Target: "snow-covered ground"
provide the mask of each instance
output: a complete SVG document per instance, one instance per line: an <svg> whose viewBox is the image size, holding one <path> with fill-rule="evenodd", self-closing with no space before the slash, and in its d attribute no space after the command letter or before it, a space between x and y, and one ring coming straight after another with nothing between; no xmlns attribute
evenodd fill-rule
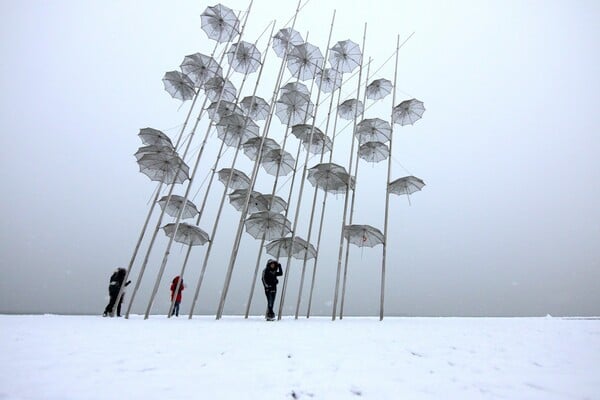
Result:
<svg viewBox="0 0 600 400"><path fill-rule="evenodd" d="M167 319L163 316L154 316L145 321L137 315L129 319L92 316L2 316L0 320L0 399L261 399L527 399L600 399L600 319L521 318L387 318L382 322L372 318L346 318L342 321L319 318L267 322L259 318L226 317L218 322L211 317Z"/></svg>

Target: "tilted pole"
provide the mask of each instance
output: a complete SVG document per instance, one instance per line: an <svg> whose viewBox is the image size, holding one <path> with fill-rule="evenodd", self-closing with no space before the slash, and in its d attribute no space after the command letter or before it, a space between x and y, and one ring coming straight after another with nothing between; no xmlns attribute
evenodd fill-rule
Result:
<svg viewBox="0 0 600 400"><path fill-rule="evenodd" d="M292 227L292 233L290 241L293 247L294 240L296 236L297 225L299 217L299 213L301 208L302 194L306 179L307 165L310 154L307 150L304 163L302 176L298 196L294 221ZM286 291L292 257L291 253L287 260L287 261L282 288L279 305L278 315L277 319L281 321ZM315 107L309 140L309 143L312 143L313 139L315 125L318 112L318 106L321 92L319 89L315 103ZM334 10L328 39L322 67L321 68L322 72L325 68L335 20L335 10ZM322 85L323 73L319 76L320 81L319 88Z"/></svg>
<svg viewBox="0 0 600 400"><path fill-rule="evenodd" d="M379 319L383 321L384 315L384 303L385 281L386 264L387 242L388 223L389 201L389 186L391 174L392 148L393 140L393 134L394 124L391 122L391 128L392 130L390 136L389 153L386 187L385 213L384 222L384 230L383 234L384 236L382 260L381 281L380 310ZM398 60L400 44L400 37L398 34L397 41L395 64L392 106L392 115L396 97L397 79Z"/></svg>
<svg viewBox="0 0 600 400"><path fill-rule="evenodd" d="M249 198L257 176L261 160L264 141L268 133L277 96L287 58L288 48L286 45L281 65L274 89L268 117L265 123L265 127L261 136L261 144L257 153L257 157L255 161L251 178L251 185L248 191L243 209L242 209L234 243L226 273L224 284L216 314L216 319L221 319L234 267L238 252L244 224L248 208ZM291 28L293 30L300 8L301 0L298 1Z"/></svg>
<svg viewBox="0 0 600 400"><path fill-rule="evenodd" d="M218 224L228 189L233 175L233 171L240 148L243 143L239 141L231 166L231 170L224 188L220 203L211 234L211 240L204 258L197 284L192 304L188 318L191 319L193 315L194 310L207 266L216 234ZM252 96L252 98L247 115L245 117L245 124L250 119L250 115L258 87L266 61L269 47L272 38L275 25L275 21L273 21L272 27L267 46L255 84ZM216 162L213 171L213 176L216 169ZM204 201L206 203L206 195Z"/></svg>
<svg viewBox="0 0 600 400"><path fill-rule="evenodd" d="M332 311L332 321L336 318L338 294L339 288L341 269L341 264L343 248L344 238L343 230L346 220L348 204L349 192L351 189L352 174L351 173L353 162L355 138L357 113L355 109L354 117L353 130L351 140L351 146L348 173L348 180L345 194L344 195L344 209L341 228L340 236L338 260L334 296ZM363 57L360 64L359 75L357 86L357 100L360 96L360 89L361 85ZM366 31L367 25L365 24L362 50L364 55L364 50L366 38Z"/></svg>
<svg viewBox="0 0 600 400"><path fill-rule="evenodd" d="M172 244L176 235L184 208L182 207L179 211L175 221L175 226L173 234L169 239L159 270L152 293L145 312L144 319L148 318L153 302L159 287L162 276L164 272ZM198 154L186 191L183 197L184 205L187 200L201 159L206 141L206 138ZM248 9L244 22L239 35L241 40L251 9L253 0L251 0ZM224 83L217 103L217 111L220 104L225 85ZM209 124L206 137L212 126L212 120ZM225 75L227 77L232 69L230 64L228 71ZM236 49L234 53L234 59L235 57L240 46L236 46Z"/></svg>
<svg viewBox="0 0 600 400"><path fill-rule="evenodd" d="M348 239L345 246L346 249L345 254L345 261L343 275L342 292L340 304L340 313L339 315L340 319L343 319L343 315L345 296L348 267L350 243ZM355 200L356 187L358 180L358 168L360 163L359 158L360 145L357 149L357 161L355 165L354 178L355 176L355 188L352 192L352 195L348 225L351 225L353 221L353 217ZM368 83L369 77L370 65L370 61L367 67L367 75L365 81L365 92L363 98L363 105L367 104L366 103L366 87ZM363 108L363 112L361 116L361 121L364 117L364 106Z"/></svg>

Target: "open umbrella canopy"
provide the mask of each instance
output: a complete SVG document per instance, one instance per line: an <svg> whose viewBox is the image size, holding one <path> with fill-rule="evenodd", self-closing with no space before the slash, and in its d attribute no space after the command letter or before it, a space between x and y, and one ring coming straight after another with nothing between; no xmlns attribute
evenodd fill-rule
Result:
<svg viewBox="0 0 600 400"><path fill-rule="evenodd" d="M164 89L174 98L184 101L193 99L196 93L194 88L194 84L190 78L186 75L179 71L170 71L166 72L162 80L163 81Z"/></svg>
<svg viewBox="0 0 600 400"><path fill-rule="evenodd" d="M362 54L359 45L350 40L344 40L336 43L330 50L329 56L329 60L331 67L341 73L351 72L359 66L362 60Z"/></svg>
<svg viewBox="0 0 600 400"><path fill-rule="evenodd" d="M297 124L292 127L291 132L294 136L300 140L308 140L311 133L315 134L315 133L323 135L323 132L315 126L314 128L312 124Z"/></svg>
<svg viewBox="0 0 600 400"><path fill-rule="evenodd" d="M420 101L415 99L411 99L402 102L393 108L392 115L392 119L393 123L398 124L402 126L410 124L412 125L417 121L422 118L423 113L425 112L424 103Z"/></svg>
<svg viewBox="0 0 600 400"><path fill-rule="evenodd" d="M335 70L330 68L325 68L325 69L317 73L316 81L318 82L320 90L325 93L330 93L341 87L342 81L342 74Z"/></svg>
<svg viewBox="0 0 600 400"><path fill-rule="evenodd" d="M270 150L276 149L280 149L279 144L274 140L270 138L254 137L247 140L242 146L245 155L255 162L262 143L263 154Z"/></svg>
<svg viewBox="0 0 600 400"><path fill-rule="evenodd" d="M257 137L259 132L259 126L250 119L239 114L231 114L221 118L219 122L216 126L218 133L218 137L227 145L236 147L247 141L249 139L253 137Z"/></svg>
<svg viewBox="0 0 600 400"><path fill-rule="evenodd" d="M302 139L302 143L304 147L309 153L316 154L324 154L332 150L333 143L329 137L322 132L318 131L313 133L312 140L309 135Z"/></svg>
<svg viewBox="0 0 600 400"><path fill-rule="evenodd" d="M172 146L149 145L145 146L139 148L134 155L138 161L145 155L154 154L163 154L169 156L176 156L177 154Z"/></svg>
<svg viewBox="0 0 600 400"><path fill-rule="evenodd" d="M294 237L293 242L291 237L286 237L278 239L272 241L265 246L267 254L277 257L292 257L298 259L311 259L316 257L317 252L313 245L309 243L305 240L299 237Z"/></svg>
<svg viewBox="0 0 600 400"><path fill-rule="evenodd" d="M219 43L224 43L233 40L239 33L239 20L233 11L227 7L220 4L207 7L201 15L201 27L206 33L209 38L215 40Z"/></svg>
<svg viewBox="0 0 600 400"><path fill-rule="evenodd" d="M197 226L185 223L180 223L175 231L176 225L175 223L171 223L166 225L162 228L167 236L173 238L177 242L188 245L192 246L197 245L203 245L210 240L209 235Z"/></svg>
<svg viewBox="0 0 600 400"><path fill-rule="evenodd" d="M381 78L383 79L377 79L373 81L367 86L366 91L366 96L368 99L375 100L383 99L384 98L391 93L393 86L391 81Z"/></svg>
<svg viewBox="0 0 600 400"><path fill-rule="evenodd" d="M356 127L355 134L361 145L368 142L380 142L384 143L389 141L391 133L391 127L388 122L378 118L373 118L369 119L365 119L358 123Z"/></svg>
<svg viewBox="0 0 600 400"><path fill-rule="evenodd" d="M356 245L360 247L373 247L379 244L383 244L385 240L383 233L379 230L369 225L358 225L345 225L343 229L343 234L346 239L351 243Z"/></svg>
<svg viewBox="0 0 600 400"><path fill-rule="evenodd" d="M369 162L375 163L387 159L389 155L389 149L387 145L383 143L379 142L367 142L359 146L359 152L358 150L359 157Z"/></svg>
<svg viewBox="0 0 600 400"><path fill-rule="evenodd" d="M240 106L244 112L244 114L256 121L265 120L269 114L270 109L269 105L263 98L256 96L245 96L240 103Z"/></svg>
<svg viewBox="0 0 600 400"><path fill-rule="evenodd" d="M280 98L276 103L276 114L283 125L294 125L302 123L309 119L313 110L313 105L305 95L297 92L288 92L281 95Z"/></svg>
<svg viewBox="0 0 600 400"><path fill-rule="evenodd" d="M419 191L425 186L425 182L419 178L412 176L407 176L396 179L388 184L388 189L391 194L404 195L409 195L417 191Z"/></svg>
<svg viewBox="0 0 600 400"><path fill-rule="evenodd" d="M278 149L274 149L263 153L261 161L261 164L267 173L271 175L278 176L285 176L294 170L295 161L292 155L286 151Z"/></svg>
<svg viewBox="0 0 600 400"><path fill-rule="evenodd" d="M200 53L195 53L190 55L185 56L180 66L181 71L188 76L196 88L201 88L206 81L211 78L216 76L221 77L222 75L222 68L214 58Z"/></svg>
<svg viewBox="0 0 600 400"><path fill-rule="evenodd" d="M138 161L140 171L150 178L152 180L162 182L166 184L178 183L182 183L189 178L189 168L178 155L156 154L148 154L141 157Z"/></svg>
<svg viewBox="0 0 600 400"><path fill-rule="evenodd" d="M310 92L306 85L300 82L290 82L280 88L280 96L282 96L286 93L294 92L297 93L304 95L306 97L306 101L310 101Z"/></svg>
<svg viewBox="0 0 600 400"><path fill-rule="evenodd" d="M256 191L252 191L248 195L248 189L238 189L229 194L229 200L231 205L239 211L243 211L244 206L247 198L249 196L247 213L253 213L261 211L265 211L269 209L268 199L264 198L262 194Z"/></svg>
<svg viewBox="0 0 600 400"><path fill-rule="evenodd" d="M273 39L272 47L277 55L277 56L281 58L285 55L286 51L289 53L294 46L303 43L303 40L299 32L296 31L291 28L280 29L274 36Z"/></svg>
<svg viewBox="0 0 600 400"><path fill-rule="evenodd" d="M351 120L362 115L364 108L363 104L360 100L354 99L349 99L341 103L338 107L338 114L340 118L347 120Z"/></svg>
<svg viewBox="0 0 600 400"><path fill-rule="evenodd" d="M161 131L156 129L150 128L142 128L138 134L143 144L148 145L167 146L174 147L169 137Z"/></svg>
<svg viewBox="0 0 600 400"><path fill-rule="evenodd" d="M347 192L348 182L349 180L352 189L354 186L354 178L350 176L342 166L332 163L321 163L309 169L308 172L307 178L312 185L325 191L336 194Z"/></svg>
<svg viewBox="0 0 600 400"><path fill-rule="evenodd" d="M232 44L227 54L229 63L234 71L244 74L249 74L257 71L261 64L261 52L252 44L241 40L240 42Z"/></svg>
<svg viewBox="0 0 600 400"><path fill-rule="evenodd" d="M183 196L175 195L171 195L170 200L168 195L161 198L158 202L162 210L163 210L169 215L173 217L177 217L182 209L181 214L182 219L192 218L199 213L194 203L188 200L184 200Z"/></svg>
<svg viewBox="0 0 600 400"><path fill-rule="evenodd" d="M324 58L318 47L308 43L300 43L302 44L294 45L288 55L288 61L287 66L292 75L298 79L303 81L313 79L319 70L321 70Z"/></svg>
<svg viewBox="0 0 600 400"><path fill-rule="evenodd" d="M282 214L271 211L262 211L251 214L246 220L245 225L246 231L253 237L256 239L260 239L271 240L280 238L285 236L291 232L291 222L285 218Z"/></svg>
<svg viewBox="0 0 600 400"><path fill-rule="evenodd" d="M220 119L223 117L235 113L242 114L244 110L239 107L233 102L222 100L220 101L216 101L211 103L206 109L210 118L215 124L219 123Z"/></svg>
<svg viewBox="0 0 600 400"><path fill-rule="evenodd" d="M238 189L246 189L250 187L251 180L245 173L239 170L230 168L223 168L217 172L219 181L221 181L225 186L229 180L228 188L235 190Z"/></svg>
<svg viewBox="0 0 600 400"><path fill-rule="evenodd" d="M285 211L287 207L287 205L286 201L282 198L278 196L269 194L263 194L262 196L267 202L269 211L280 213Z"/></svg>
<svg viewBox="0 0 600 400"><path fill-rule="evenodd" d="M218 102L219 98L223 101L235 102L237 97L237 90L233 84L228 80L226 80L218 76L216 76L206 81L204 85L204 89L207 97L213 102Z"/></svg>

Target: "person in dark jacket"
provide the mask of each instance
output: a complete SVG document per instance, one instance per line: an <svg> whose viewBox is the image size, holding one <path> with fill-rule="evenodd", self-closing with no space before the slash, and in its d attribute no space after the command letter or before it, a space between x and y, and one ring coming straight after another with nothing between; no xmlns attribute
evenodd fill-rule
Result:
<svg viewBox="0 0 600 400"><path fill-rule="evenodd" d="M178 317L180 304L182 300L182 291L184 290L184 286L183 279L180 280L180 276L176 276L172 281L170 289L171 291L171 302L175 301L170 316L174 314ZM175 297L175 291L177 291L177 295ZM179 289L177 287L179 282Z"/></svg>
<svg viewBox="0 0 600 400"><path fill-rule="evenodd" d="M109 286L109 295L110 299L108 304L105 309L103 315L105 317L110 315L110 317L114 317L114 308L117 298L117 297L125 279L127 272L125 268L117 268L111 276ZM122 295L117 307L117 317L121 317L121 306L123 301L123 297ZM125 284L125 287L131 283L131 281L127 281Z"/></svg>
<svg viewBox="0 0 600 400"><path fill-rule="evenodd" d="M283 274L282 268L280 263L275 260L270 259L262 273L262 282L264 287L265 293L267 300L267 313L266 318L269 320L273 320L275 316L273 309L274 302L276 297L278 280L277 277Z"/></svg>

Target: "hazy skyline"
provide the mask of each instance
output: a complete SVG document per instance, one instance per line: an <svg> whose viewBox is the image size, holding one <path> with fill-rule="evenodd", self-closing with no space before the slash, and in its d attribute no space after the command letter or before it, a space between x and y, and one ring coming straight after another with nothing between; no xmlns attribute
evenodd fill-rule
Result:
<svg viewBox="0 0 600 400"><path fill-rule="evenodd" d="M428 183L423 191L412 196L410 205L405 197L391 197L385 315L460 316L600 315L600 167L598 50L600 6L595 1L559 2L420 2L414 5L394 2L312 1L301 10L295 29L324 52L332 14L336 10L332 43L349 38L360 45L366 21L367 35L364 57L373 57L374 78L393 79L393 54L398 34L402 41L415 34L400 50L397 101L415 97L424 102L427 110L421 122L394 130L393 178L413 174ZM178 69L184 56L195 52L210 53L214 45L200 28L200 13L212 3L194 1L133 3L128 1L1 2L0 50L4 54L0 82L2 89L0 116L4 194L2 201L0 312L101 313L106 303L108 279L114 267L127 265L156 185L139 173L133 154L141 144L137 136L139 128L154 127L175 138L189 108L165 93L161 80L164 72ZM381 248L352 249L345 314L378 314ZM314 312L330 315L343 196L329 196ZM227 203L196 312L214 315L220 291L239 214ZM354 221L382 228L386 163L370 165L360 165ZM245 235L224 313L243 313L259 243ZM256 0L243 39L253 43L275 18L279 29L292 17L297 1L280 2L276 9L268 1ZM175 245L152 312L165 313L168 306L168 280L177 273L185 249ZM143 312L166 242L161 232L133 312ZM188 312L204 248L196 248L181 311ZM285 314L294 313L300 262L292 263ZM270 100L274 75L269 69L261 80L258 95ZM218 149L216 139L209 146L198 182L204 179ZM389 120L390 97L365 115ZM348 133L333 154L338 163L347 165ZM265 301L259 287L253 302L253 313L260 313ZM219 201L223 186L217 181L212 188L211 205ZM236 0L222 3L235 10L246 10L248 3ZM281 61L271 52L266 63L275 70ZM243 95L251 94L256 76L249 76ZM198 184L192 192L197 205L204 194ZM200 227L210 232L213 222L209 217ZM312 200L312 189L303 199L303 210ZM282 133L283 125L273 123L274 136ZM231 149L218 168L229 166ZM141 260L139 255L132 274L135 280ZM259 48L263 52L268 32L261 37ZM237 167L249 172L249 161ZM316 121L324 120L325 105ZM270 179L260 190L270 190ZM295 153L295 141L288 151Z"/></svg>

